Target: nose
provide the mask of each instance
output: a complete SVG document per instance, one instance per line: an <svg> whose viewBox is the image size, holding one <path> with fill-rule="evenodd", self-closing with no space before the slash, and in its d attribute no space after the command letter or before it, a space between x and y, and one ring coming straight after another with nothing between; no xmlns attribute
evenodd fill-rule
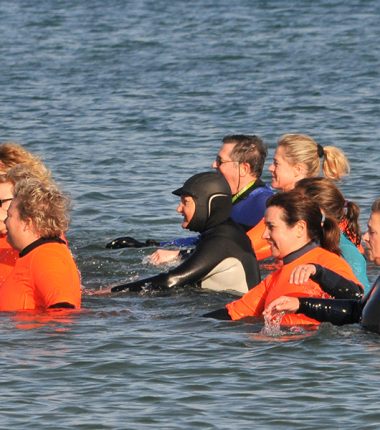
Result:
<svg viewBox="0 0 380 430"><path fill-rule="evenodd" d="M368 242L369 238L368 231L367 231L363 234L362 239L366 242Z"/></svg>
<svg viewBox="0 0 380 430"><path fill-rule="evenodd" d="M268 168L268 169L271 173L274 172L274 165L275 164L271 163Z"/></svg>
<svg viewBox="0 0 380 430"><path fill-rule="evenodd" d="M214 160L211 165L212 168L214 169L218 169L218 167L216 161Z"/></svg>
<svg viewBox="0 0 380 430"><path fill-rule="evenodd" d="M182 210L183 206L181 202L180 202L177 207L176 210L178 213L182 213Z"/></svg>
<svg viewBox="0 0 380 430"><path fill-rule="evenodd" d="M268 240L270 238L269 231L268 227L266 226L264 231L262 235L262 239Z"/></svg>

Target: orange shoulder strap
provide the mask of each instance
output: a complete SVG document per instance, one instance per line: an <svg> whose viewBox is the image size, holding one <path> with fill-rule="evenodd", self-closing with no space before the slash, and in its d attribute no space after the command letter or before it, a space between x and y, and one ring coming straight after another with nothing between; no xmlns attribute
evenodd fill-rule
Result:
<svg viewBox="0 0 380 430"><path fill-rule="evenodd" d="M252 247L255 252L257 260L262 260L271 256L270 246L267 240L263 239L262 236L265 230L265 223L263 218L259 223L247 232L247 234L251 242Z"/></svg>

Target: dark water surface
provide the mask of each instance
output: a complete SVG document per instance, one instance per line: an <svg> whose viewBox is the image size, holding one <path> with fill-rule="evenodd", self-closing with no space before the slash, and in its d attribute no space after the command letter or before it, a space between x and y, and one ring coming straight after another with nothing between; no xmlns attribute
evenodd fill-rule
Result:
<svg viewBox="0 0 380 430"><path fill-rule="evenodd" d="M41 156L73 200L72 225L69 238L87 290L156 272L144 259L152 250L105 250L106 242L125 233L141 239L162 239L183 236L172 190L192 174L209 168L224 135L237 132L260 134L269 146L271 159L277 138L285 132L307 132L323 145L333 144L343 148L352 162L352 173L341 185L346 196L362 206L361 222L364 228L371 203L378 194L380 87L379 17L380 4L377 0L255 1L96 1L0 1L0 140L16 140ZM51 429L146 429L212 429L263 428L286 429L353 428L378 429L380 421L380 337L361 330L357 325L340 328L324 325L315 333L284 333L281 337L261 334L262 323L248 324L203 320L200 315L232 299L227 296L179 290L165 296L144 296L84 297L84 310L74 315L1 315L1 397L0 428ZM370 279L374 279L377 269L370 267Z"/></svg>

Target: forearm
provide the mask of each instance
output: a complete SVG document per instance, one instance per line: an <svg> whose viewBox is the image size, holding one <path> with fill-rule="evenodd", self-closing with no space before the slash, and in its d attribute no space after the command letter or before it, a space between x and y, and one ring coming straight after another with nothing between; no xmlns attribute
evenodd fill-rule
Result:
<svg viewBox="0 0 380 430"><path fill-rule="evenodd" d="M329 322L335 325L340 325L358 323L360 320L362 309L362 304L360 300L356 299L329 299L307 298L299 298L300 305L297 313L301 313L311 318L313 318L321 322Z"/></svg>
<svg viewBox="0 0 380 430"><path fill-rule="evenodd" d="M315 264L316 269L316 273L310 277L311 279L319 284L322 289L327 293L333 297L337 299L360 299L363 294L363 288L358 284L345 278L333 271L317 264Z"/></svg>

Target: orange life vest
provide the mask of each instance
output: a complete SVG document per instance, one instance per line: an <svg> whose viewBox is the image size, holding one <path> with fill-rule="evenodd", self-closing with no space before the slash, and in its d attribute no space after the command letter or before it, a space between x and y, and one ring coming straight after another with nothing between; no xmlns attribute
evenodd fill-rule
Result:
<svg viewBox="0 0 380 430"><path fill-rule="evenodd" d="M265 222L263 218L260 222L246 233L251 241L252 247L255 252L257 260L262 260L271 256L270 246L267 240L263 239L262 236L265 230Z"/></svg>
<svg viewBox="0 0 380 430"><path fill-rule="evenodd" d="M25 255L18 258L15 264L14 269L0 287L0 311L6 311L42 309L46 309L50 306L59 303L67 302L75 306L75 308L80 308L81 298L80 275L73 258L66 244L49 242L43 243L34 248Z"/></svg>
<svg viewBox="0 0 380 430"><path fill-rule="evenodd" d="M7 242L6 235L2 235L4 236L0 236L0 285L5 281L12 271L15 265L18 258L19 252L14 249L10 246L11 245Z"/></svg>
<svg viewBox="0 0 380 430"><path fill-rule="evenodd" d="M329 298L330 296L324 292L318 284L310 279L304 285L289 284L290 274L297 265L311 263L318 264L329 269L354 282L360 284L349 265L343 258L320 247L315 247L309 251L267 276L264 280L239 299L226 305L230 317L234 320L254 316L261 316L265 308L275 299L283 295L297 297ZM318 325L319 322L302 314L285 314L281 321L281 325Z"/></svg>

